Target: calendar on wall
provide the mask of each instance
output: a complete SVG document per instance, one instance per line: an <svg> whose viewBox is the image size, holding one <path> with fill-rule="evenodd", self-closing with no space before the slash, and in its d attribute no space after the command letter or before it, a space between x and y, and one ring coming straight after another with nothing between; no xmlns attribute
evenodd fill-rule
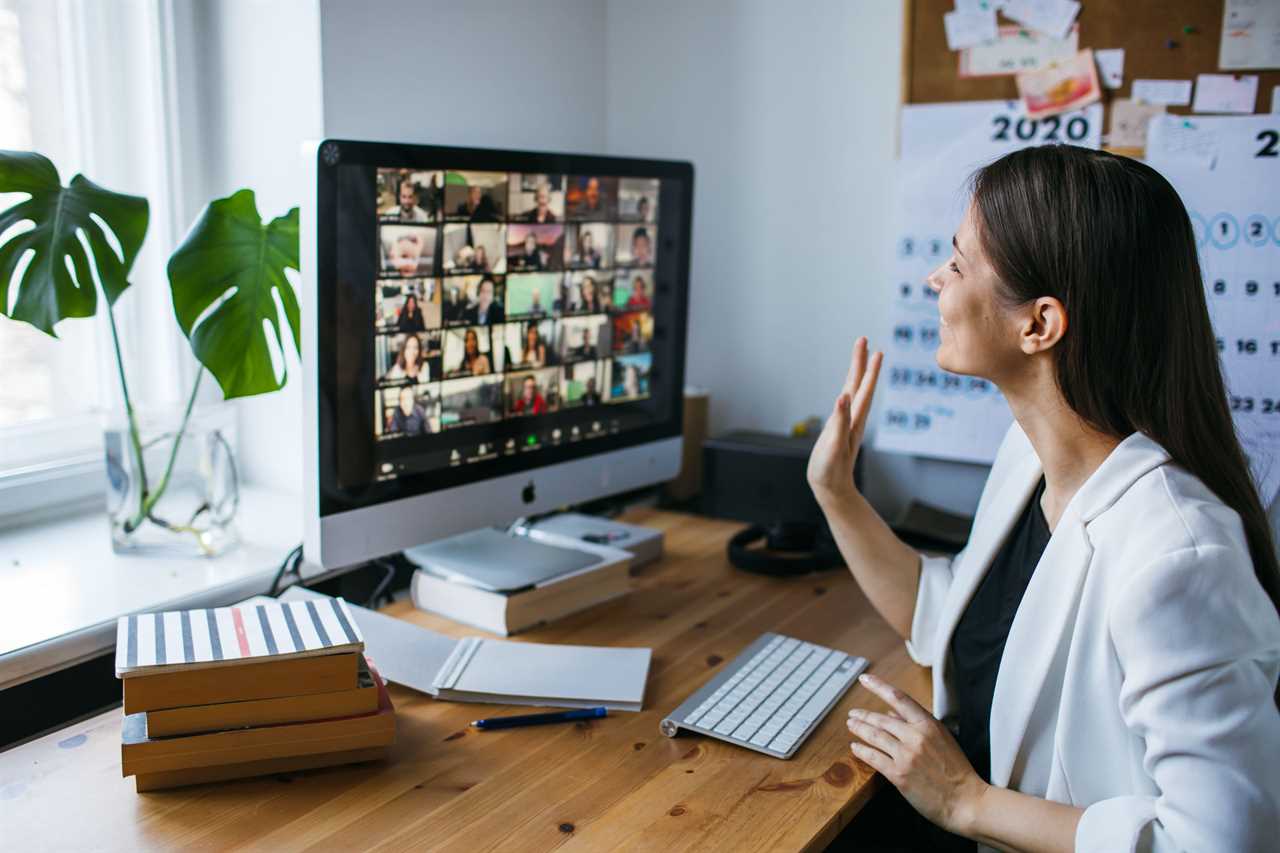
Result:
<svg viewBox="0 0 1280 853"><path fill-rule="evenodd" d="M1280 114L1233 117L1168 116L1152 122L1149 131L1146 162L1164 175L1177 190L1189 212L1198 247L1210 315L1212 319L1236 430L1249 459L1264 505L1270 503L1280 486L1280 339Z"/></svg>
<svg viewBox="0 0 1280 853"><path fill-rule="evenodd" d="M935 295L924 278L951 255L951 240L968 202L968 179L975 170L1012 151L1029 146L1059 142L1095 148L1101 144L1101 106L1038 120L1026 118L1017 101L987 101L905 106L902 110L898 191L894 201L891 327L877 394L882 398L874 445L876 449L972 463L990 463L1013 416L998 389L984 378L955 375L939 368L933 356L938 344L938 314Z"/></svg>

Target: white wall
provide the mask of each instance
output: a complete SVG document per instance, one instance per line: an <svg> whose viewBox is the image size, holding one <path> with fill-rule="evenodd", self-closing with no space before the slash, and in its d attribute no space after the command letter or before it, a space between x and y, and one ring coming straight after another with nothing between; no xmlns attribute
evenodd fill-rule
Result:
<svg viewBox="0 0 1280 853"><path fill-rule="evenodd" d="M789 4L750 0L654 0L641 4L610 0L608 12L608 145L610 153L689 158L696 166L688 380L711 390L711 432L744 427L782 432L809 414L827 415L847 370L853 341L862 333L883 347L888 327L888 200L892 187L895 127L900 91L902 12L900 3L836 0ZM911 494L962 512L973 511L987 468L867 453L868 494L881 511L892 515Z"/></svg>
<svg viewBox="0 0 1280 853"><path fill-rule="evenodd" d="M219 0L215 3L176 3L183 160L181 170L185 223L191 223L209 201L246 187L254 189L259 212L266 221L301 203L303 182L301 143L322 135L319 11L317 0ZM239 455L244 479L293 492L301 492L302 457L299 414L302 407L301 367L291 341L285 340L289 381L280 392L240 400Z"/></svg>
<svg viewBox="0 0 1280 853"><path fill-rule="evenodd" d="M601 152L605 141L605 4L600 0L539 0L533 3L504 0L382 0L376 3L321 0L323 94L326 136L472 146Z"/></svg>

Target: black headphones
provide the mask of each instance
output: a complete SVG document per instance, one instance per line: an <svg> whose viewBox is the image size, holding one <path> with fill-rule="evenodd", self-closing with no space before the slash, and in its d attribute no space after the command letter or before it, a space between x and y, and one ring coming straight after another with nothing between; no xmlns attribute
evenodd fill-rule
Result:
<svg viewBox="0 0 1280 853"><path fill-rule="evenodd" d="M843 564L843 559L832 538L825 522L793 522L777 522L768 526L753 525L735 534L729 541L727 550L730 563L741 570L753 573L776 576L796 576L838 567ZM761 539L766 540L764 549L748 547Z"/></svg>

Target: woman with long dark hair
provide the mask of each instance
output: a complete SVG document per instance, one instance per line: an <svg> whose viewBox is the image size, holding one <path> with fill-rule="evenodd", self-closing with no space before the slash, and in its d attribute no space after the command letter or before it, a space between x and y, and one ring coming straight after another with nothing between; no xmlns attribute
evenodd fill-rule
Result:
<svg viewBox="0 0 1280 853"><path fill-rule="evenodd" d="M1047 146L1015 152L980 170L950 258L927 281L938 296L941 368L994 381L1016 418L997 452L965 549L954 558L923 557L896 537L855 489L851 477L883 356L857 340L847 381L811 456L808 478L858 584L920 664L933 667L933 714L875 676L862 682L889 705L888 713L851 711L852 753L886 777L928 823L912 831L920 850L987 846L1019 850L1273 850L1280 821L1280 615L1280 574L1272 533L1233 427L1188 214L1169 182L1137 160L1070 146Z"/></svg>

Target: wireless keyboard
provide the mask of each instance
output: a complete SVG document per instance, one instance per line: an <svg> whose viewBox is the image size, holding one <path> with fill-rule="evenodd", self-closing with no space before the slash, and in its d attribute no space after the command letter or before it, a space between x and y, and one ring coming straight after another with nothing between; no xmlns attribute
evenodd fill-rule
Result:
<svg viewBox="0 0 1280 853"><path fill-rule="evenodd" d="M866 659L768 631L758 638L724 668L671 713L660 724L661 733L671 738L682 729L704 734L778 758L789 759L868 664Z"/></svg>

